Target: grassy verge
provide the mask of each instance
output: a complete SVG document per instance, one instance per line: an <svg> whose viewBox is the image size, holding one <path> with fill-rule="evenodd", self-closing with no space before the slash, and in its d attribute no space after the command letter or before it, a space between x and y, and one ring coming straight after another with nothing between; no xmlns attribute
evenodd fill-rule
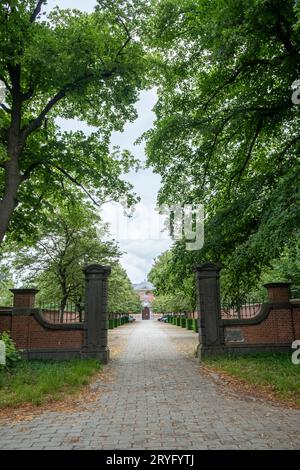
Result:
<svg viewBox="0 0 300 470"><path fill-rule="evenodd" d="M249 384L258 390L265 391L271 391L276 398L287 401L293 401L296 405L300 405L300 365L294 365L291 361L291 355L283 353L277 353L275 354L259 354L251 356L241 357L225 357L205 358L204 364L221 373L223 372L241 380L244 384Z"/></svg>
<svg viewBox="0 0 300 470"><path fill-rule="evenodd" d="M87 385L90 379L101 367L99 362L95 360L72 360L63 362L53 361L22 361L13 369L9 371L0 370L0 408L13 407L28 403L38 405L51 401L58 401L80 389L83 385Z"/></svg>

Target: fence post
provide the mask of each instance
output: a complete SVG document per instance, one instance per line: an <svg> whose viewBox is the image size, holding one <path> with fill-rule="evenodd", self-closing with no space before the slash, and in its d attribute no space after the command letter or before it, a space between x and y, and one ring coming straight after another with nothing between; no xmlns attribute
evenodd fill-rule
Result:
<svg viewBox="0 0 300 470"><path fill-rule="evenodd" d="M94 358L100 359L102 363L106 364L109 359L109 351L107 337L107 326L108 315L107 311L108 295L108 280L111 270L110 266L104 266L96 264L91 264L93 265L86 266L83 270L86 282L85 293L85 344L83 350L83 357Z"/></svg>
<svg viewBox="0 0 300 470"><path fill-rule="evenodd" d="M196 274L197 292L198 300L198 317L199 339L199 357L211 352L224 346L224 331L221 319L220 290L219 278L222 265L218 263L207 262L195 267Z"/></svg>

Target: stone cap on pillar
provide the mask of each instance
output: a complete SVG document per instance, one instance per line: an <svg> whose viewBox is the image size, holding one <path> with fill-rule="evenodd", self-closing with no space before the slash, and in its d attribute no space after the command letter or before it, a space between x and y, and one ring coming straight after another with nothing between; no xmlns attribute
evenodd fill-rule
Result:
<svg viewBox="0 0 300 470"><path fill-rule="evenodd" d="M222 264L221 263L211 262L205 262L203 263L195 266L194 269L195 272L198 277L208 278L211 277L216 277L220 274L219 273L222 268Z"/></svg>
<svg viewBox="0 0 300 470"><path fill-rule="evenodd" d="M17 288L13 289L10 289L14 296L13 303L13 307L20 308L33 308L35 305L35 298L36 294L40 291L36 288Z"/></svg>
<svg viewBox="0 0 300 470"><path fill-rule="evenodd" d="M270 283L264 284L264 286L267 290L268 294L268 298L269 302L273 303L274 302L289 302L290 294L290 287L292 283L293 282L272 282L274 283Z"/></svg>
<svg viewBox="0 0 300 470"><path fill-rule="evenodd" d="M88 276L91 275L98 275L102 277L107 277L109 276L111 272L111 268L110 266L106 266L94 263L86 266L83 269L84 274Z"/></svg>

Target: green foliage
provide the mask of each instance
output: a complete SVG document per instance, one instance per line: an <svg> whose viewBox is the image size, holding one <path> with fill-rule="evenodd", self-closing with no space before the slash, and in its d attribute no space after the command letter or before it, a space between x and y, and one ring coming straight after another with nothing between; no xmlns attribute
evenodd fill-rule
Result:
<svg viewBox="0 0 300 470"><path fill-rule="evenodd" d="M84 276L82 270L84 265L94 263L107 264L116 263L120 253L114 241L102 241L107 233L107 227L103 225L100 218L91 205L77 197L71 202L62 202L55 213L49 211L45 214L46 224L40 225L36 236L37 240L29 250L27 246L21 248L13 243L7 245L7 260L18 275L18 280L22 279L24 285L35 285L40 289L39 298L43 303L60 303L62 312L67 302L72 302L79 305L83 304L84 286Z"/></svg>
<svg viewBox="0 0 300 470"><path fill-rule="evenodd" d="M58 304L62 314L68 303L75 304L80 312L84 302L84 278L83 269L85 265L96 263L111 266L112 270L109 280L109 311L113 313L139 313L141 309L141 303L125 271L118 262L121 254L115 240L107 240L109 236L108 229L92 206L83 199L73 195L73 201L62 202L55 213L49 211L45 214L46 224L40 225L36 235L37 240L28 250L28 245L23 248L12 242L6 244L7 252L3 262L10 264L12 270L25 286L36 286L39 290L37 301L45 305Z"/></svg>
<svg viewBox="0 0 300 470"><path fill-rule="evenodd" d="M182 276L182 271L183 261L181 257L176 258L174 248L170 251L168 251L159 256L155 261L148 275L148 279L155 287L155 292L156 296L153 302L152 307L155 312L162 313L175 312L194 311L196 308L195 282L193 273L189 272L186 265L185 276Z"/></svg>
<svg viewBox="0 0 300 470"><path fill-rule="evenodd" d="M196 262L208 260L223 262L224 268L226 294L236 298L245 295L258 280L264 270L280 257L285 247L298 231L300 219L300 175L299 171L300 129L299 107L293 105L291 85L299 77L300 53L299 5L292 0L195 0L155 0L149 24L148 43L156 59L156 74L159 73L158 102L155 107L156 117L155 127L146 134L148 162L161 177L163 183L159 195L159 203L202 203L205 207L205 245L201 251L186 254L183 243L177 243L173 249L173 262L177 267L183 280Z"/></svg>
<svg viewBox="0 0 300 470"><path fill-rule="evenodd" d="M182 312L189 312L193 310L189 301L185 296L184 292L177 291L173 294L158 295L152 302L152 308L155 313L161 313Z"/></svg>
<svg viewBox="0 0 300 470"><path fill-rule="evenodd" d="M108 308L109 313L140 313L142 309L142 305L140 300L137 294L134 290L132 285L125 271L120 264L116 264L112 266L112 270L111 275L109 279L109 285Z"/></svg>
<svg viewBox="0 0 300 470"><path fill-rule="evenodd" d="M260 280L260 285L271 282L292 282L291 291L293 297L298 298L300 297L300 238L298 234L295 239L293 239L285 246L281 256L277 259L273 261L269 267L263 270ZM261 286L257 284L257 294L262 291Z"/></svg>
<svg viewBox="0 0 300 470"><path fill-rule="evenodd" d="M145 84L146 58L141 44L137 16L143 5L143 1L99 1L96 10L90 14L76 10L64 10L56 8L47 15L43 14L43 1L40 9L35 9L37 2L30 0L1 1L0 10L0 80L6 84L6 101L0 109L0 241L6 231L5 219L8 213L10 221L10 236L22 240L33 236L35 227L43 217L42 210L50 206L53 210L61 200L69 197L68 183L76 186L78 191L89 194L92 199L102 202L108 199L123 200L130 206L137 198L132 192L132 185L122 179L125 172L136 167L137 161L127 152L120 153L118 149L110 150L109 143L112 131L122 131L125 123L136 118L135 104L139 91ZM56 118L80 120L90 127L89 135L79 132L61 132Z"/></svg>
<svg viewBox="0 0 300 470"><path fill-rule="evenodd" d="M6 359L6 363L7 364L3 365L0 364L0 372L1 370L2 369L10 369L14 367L16 367L17 363L21 360L21 356L20 353L16 347L16 346L9 333L4 331L4 332L0 333L0 341L3 341L5 345Z"/></svg>
<svg viewBox="0 0 300 470"><path fill-rule="evenodd" d="M0 306L4 307L11 306L12 304L12 294L9 290L9 289L14 287L13 285L13 281L12 274L9 269L4 263L0 261Z"/></svg>

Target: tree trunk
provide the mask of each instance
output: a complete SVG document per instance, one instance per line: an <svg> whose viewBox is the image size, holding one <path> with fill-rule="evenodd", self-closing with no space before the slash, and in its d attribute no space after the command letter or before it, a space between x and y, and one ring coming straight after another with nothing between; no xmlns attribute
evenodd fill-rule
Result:
<svg viewBox="0 0 300 470"><path fill-rule="evenodd" d="M21 73L19 65L13 66L9 65L9 69L12 85L12 99L11 122L7 135L7 151L8 159L4 164L5 179L4 184L4 191L2 200L0 200L0 246L1 246L9 225L11 219L18 202L17 197L19 187L22 181L19 165L19 158L22 152L25 143L21 133L21 121L22 103L20 86L21 80Z"/></svg>
<svg viewBox="0 0 300 470"><path fill-rule="evenodd" d="M7 161L5 164L5 189L3 198L0 202L0 246L2 243L4 238L14 211L17 205L17 195L19 187L21 183L21 177L18 162L17 156L13 156L11 160Z"/></svg>
<svg viewBox="0 0 300 470"><path fill-rule="evenodd" d="M66 307L67 299L68 298L64 297L61 299L60 306L60 310L59 314L60 316L59 320L61 324L62 323L64 322L64 312Z"/></svg>

